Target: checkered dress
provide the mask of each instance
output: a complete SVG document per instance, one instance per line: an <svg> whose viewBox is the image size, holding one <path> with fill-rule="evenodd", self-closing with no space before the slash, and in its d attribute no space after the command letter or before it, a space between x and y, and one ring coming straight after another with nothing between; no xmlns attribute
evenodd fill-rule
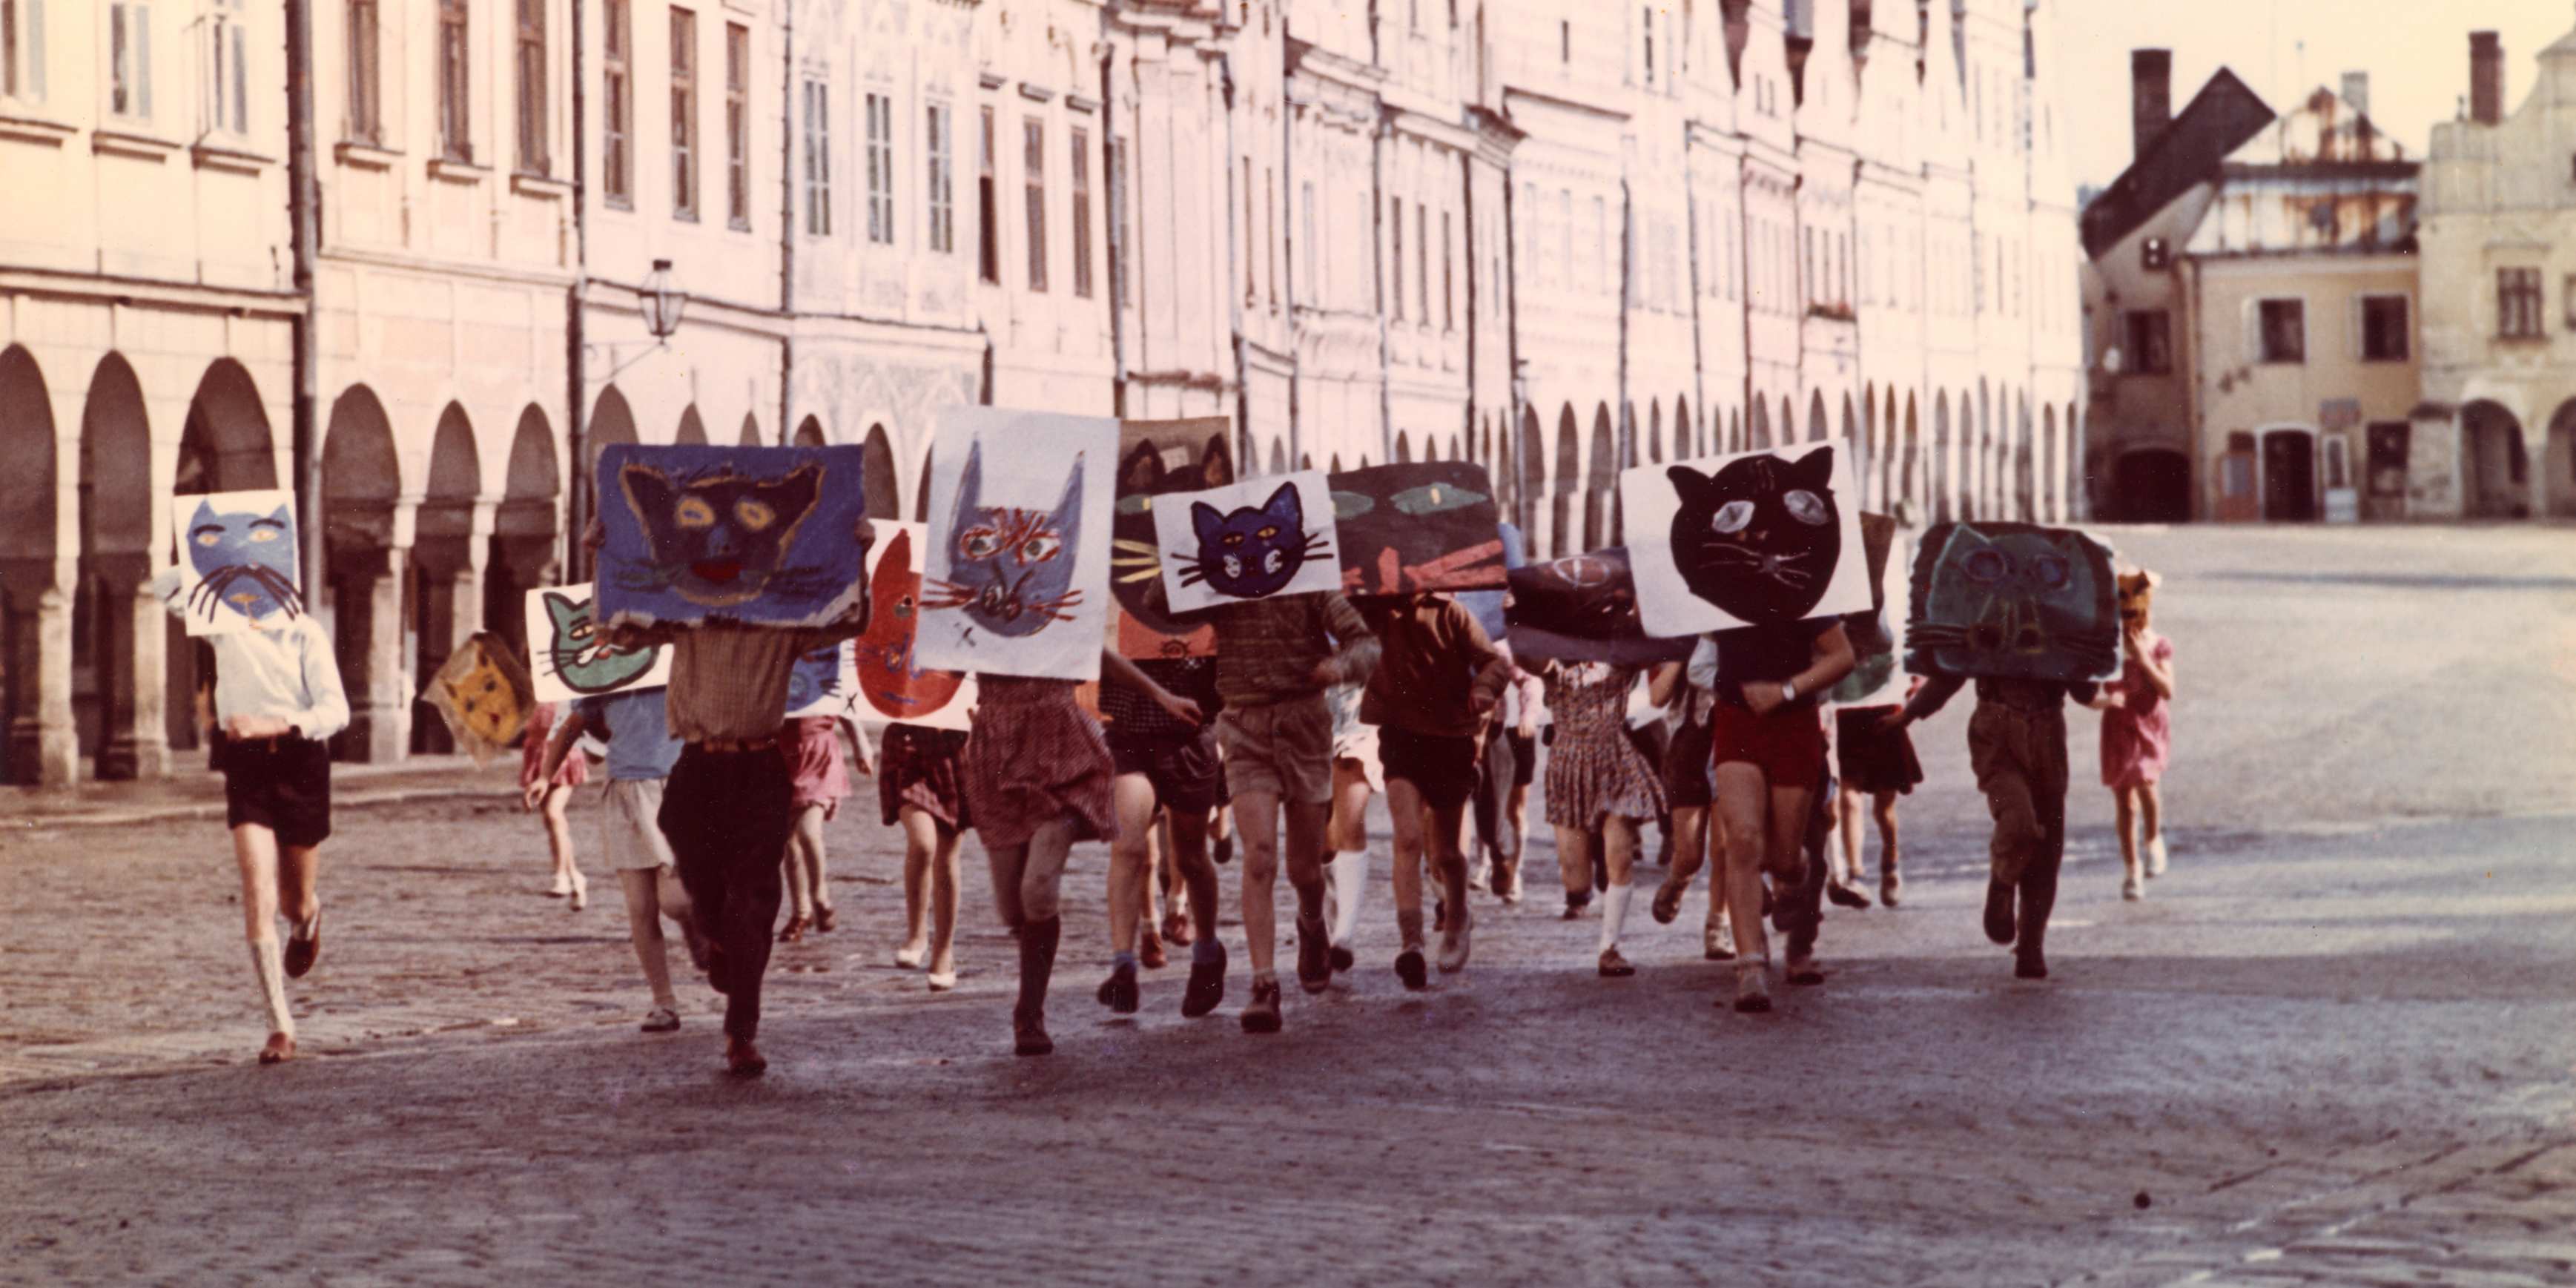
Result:
<svg viewBox="0 0 2576 1288"><path fill-rule="evenodd" d="M1073 682L980 674L972 731L962 755L967 803L974 826L986 847L1024 845L1041 823L1068 817L1076 824L1075 840L1115 840L1117 828L1112 798L1113 763L1099 724L1073 700Z"/></svg>
<svg viewBox="0 0 2576 1288"><path fill-rule="evenodd" d="M1545 699L1556 730L1549 748L1545 787L1547 821L1553 825L1589 830L1608 814L1642 821L1663 813L1664 797L1659 775L1625 735L1628 698L1638 674L1636 668L1587 665L1574 667L1556 666L1545 677Z"/></svg>

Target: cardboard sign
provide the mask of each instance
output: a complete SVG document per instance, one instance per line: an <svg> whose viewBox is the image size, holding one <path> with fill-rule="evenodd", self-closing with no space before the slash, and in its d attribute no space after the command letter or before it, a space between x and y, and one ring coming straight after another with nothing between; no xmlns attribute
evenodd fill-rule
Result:
<svg viewBox="0 0 2576 1288"><path fill-rule="evenodd" d="M872 610L868 632L852 642L851 654L857 699L851 713L864 719L947 729L967 729L975 697L973 676L950 671L924 669L918 662L915 644L920 614L920 576L917 559L927 540L923 524L879 522L870 573Z"/></svg>
<svg viewBox="0 0 2576 1288"><path fill-rule="evenodd" d="M1510 570L1509 637L1515 662L1529 670L1542 661L1601 662L1629 666L1688 660L1696 641L1691 638L1666 639L1648 636L1642 623L1627 550L1616 547Z"/></svg>
<svg viewBox="0 0 2576 1288"><path fill-rule="evenodd" d="M1455 596L1476 617L1490 638L1498 641L1507 639L1508 624L1504 613L1508 592L1504 589L1464 591ZM1498 535L1502 543L1506 579L1510 570L1524 567L1528 562L1526 544L1520 531L1513 523L1498 524Z"/></svg>
<svg viewBox="0 0 2576 1288"><path fill-rule="evenodd" d="M927 547L916 649L922 666L950 670L1088 681L1096 679L1109 608L1108 580L1117 422L1108 419L974 407L942 408L933 450Z"/></svg>
<svg viewBox="0 0 2576 1288"><path fill-rule="evenodd" d="M798 658L791 668L784 716L789 719L821 716L840 717L849 715L858 690L854 641L842 641L813 649Z"/></svg>
<svg viewBox="0 0 2576 1288"><path fill-rule="evenodd" d="M1160 498L1153 512L1166 598L1174 612L1192 612L1226 603L1337 590L1341 581L1332 502L1323 472L1306 471Z"/></svg>
<svg viewBox="0 0 2576 1288"><path fill-rule="evenodd" d="M1656 636L1678 636L1867 611L1870 593L1848 451L1835 444L1809 444L1622 471L1620 485L1638 596L1646 630Z"/></svg>
<svg viewBox="0 0 2576 1288"><path fill-rule="evenodd" d="M2114 554L2108 545L2080 531L2014 523L1951 523L1934 526L1924 534L1911 571L1911 609L1906 628L1905 669L1918 674L2073 682L2110 680L2120 674L2122 662Z"/></svg>
<svg viewBox="0 0 2576 1288"><path fill-rule="evenodd" d="M472 757L479 767L504 750L524 730L532 704L530 679L500 636L480 631L455 650L424 687L422 698L439 711L457 747Z"/></svg>
<svg viewBox="0 0 2576 1288"><path fill-rule="evenodd" d="M172 497L172 526L180 545L178 603L188 636L210 636L273 627L302 614L305 604L300 585L297 521L290 492L263 490Z"/></svg>
<svg viewBox="0 0 2576 1288"><path fill-rule="evenodd" d="M597 484L605 539L597 576L600 617L615 624L698 623L713 620L783 627L821 627L845 618L864 598L862 449L858 447L732 447L611 444L601 454Z"/></svg>
<svg viewBox="0 0 2576 1288"><path fill-rule="evenodd" d="M631 651L609 646L595 618L594 585L585 584L529 590L525 598L525 632L536 702L562 702L631 689L667 687L671 665L669 648L660 645Z"/></svg>
<svg viewBox="0 0 2576 1288"><path fill-rule="evenodd" d="M1860 517L1873 591L1873 611L1866 616L1856 615L1846 620L1846 633L1857 655L1855 669L1826 694L1826 700L1836 705L1871 706L1901 702L1907 685L1899 663L1902 654L1908 545L1891 517L1866 513Z"/></svg>
<svg viewBox="0 0 2576 1288"><path fill-rule="evenodd" d="M1121 459L1116 482L1116 514L1113 526L1111 642L1118 653L1135 661L1214 655L1215 634L1212 622L1183 623L1170 616L1160 590L1162 563L1155 530L1154 506L1159 498L1225 486L1236 480L1227 419L1218 417L1161 421L1121 421Z"/></svg>
<svg viewBox="0 0 2576 1288"><path fill-rule="evenodd" d="M1341 590L1356 595L1491 589L1505 585L1506 562L1492 480L1481 465L1451 461L1393 464L1329 475L1342 573Z"/></svg>

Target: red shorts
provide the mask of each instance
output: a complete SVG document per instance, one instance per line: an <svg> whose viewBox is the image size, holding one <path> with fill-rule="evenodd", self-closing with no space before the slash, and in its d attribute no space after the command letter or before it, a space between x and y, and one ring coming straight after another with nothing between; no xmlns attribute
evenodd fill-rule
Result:
<svg viewBox="0 0 2576 1288"><path fill-rule="evenodd" d="M1771 786L1813 788L1820 786L1825 769L1826 743L1818 708L1810 704L1793 704L1761 717L1744 708L1721 702L1715 706L1711 726L1712 764L1749 763L1762 770Z"/></svg>

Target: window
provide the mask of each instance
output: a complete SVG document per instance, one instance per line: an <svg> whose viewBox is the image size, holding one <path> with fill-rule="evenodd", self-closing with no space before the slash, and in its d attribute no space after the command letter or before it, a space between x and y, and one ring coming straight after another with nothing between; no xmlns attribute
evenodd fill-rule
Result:
<svg viewBox="0 0 2576 1288"><path fill-rule="evenodd" d="M2138 374L2162 375L2170 373L2172 360L2169 312L2162 310L2131 311L2126 315L2130 369Z"/></svg>
<svg viewBox="0 0 2576 1288"><path fill-rule="evenodd" d="M2383 362L2403 362L2410 356L2409 299L2402 295L2363 296L2359 302L2361 329L2361 355L2364 361Z"/></svg>
<svg viewBox="0 0 2576 1288"><path fill-rule="evenodd" d="M727 70L726 75L727 210L729 227L747 231L751 225L751 203L749 165L749 130L750 32L744 25L728 23L726 27Z"/></svg>
<svg viewBox="0 0 2576 1288"><path fill-rule="evenodd" d="M893 182L894 176L891 99L886 95L872 92L863 95L863 111L867 207L867 238L873 244L892 245L895 239Z"/></svg>
<svg viewBox="0 0 2576 1288"><path fill-rule="evenodd" d="M1086 131L1074 128L1071 132L1070 160L1072 205L1071 224L1074 295L1081 298L1091 298L1094 294L1091 237L1091 184L1087 159L1088 140ZM1273 279L1273 301L1276 301L1275 269Z"/></svg>
<svg viewBox="0 0 2576 1288"><path fill-rule="evenodd" d="M1267 227L1268 234L1259 244L1265 268L1268 305L1273 312L1277 311L1280 301L1278 285L1279 253L1276 224ZM1263 175L1263 209L1265 222L1277 220L1278 214L1275 191L1275 172L1266 166Z"/></svg>
<svg viewBox="0 0 2576 1288"><path fill-rule="evenodd" d="M45 27L45 0L0 0L0 96L32 102L44 99L46 78Z"/></svg>
<svg viewBox="0 0 2576 1288"><path fill-rule="evenodd" d="M925 140L927 159L928 241L932 252L946 254L954 251L953 218L953 165L951 143L952 108L943 104L930 104L925 111Z"/></svg>
<svg viewBox="0 0 2576 1288"><path fill-rule="evenodd" d="M1255 217L1252 181L1251 159L1247 156L1241 159L1240 207L1242 220L1238 233L1239 249L1237 253L1241 262L1244 276L1243 289L1244 304L1248 307L1256 302L1256 270L1253 252Z"/></svg>
<svg viewBox="0 0 2576 1288"><path fill-rule="evenodd" d="M1573 251L1573 209L1571 189L1561 189L1558 212L1559 256L1557 272L1562 274L1561 285L1570 289L1578 283Z"/></svg>
<svg viewBox="0 0 2576 1288"><path fill-rule="evenodd" d="M1302 264L1305 289L1310 299L1320 298L1321 290L1318 269L1318 256L1314 184L1307 180L1300 188Z"/></svg>
<svg viewBox="0 0 2576 1288"><path fill-rule="evenodd" d="M1441 246L1443 266L1443 307L1444 330L1454 332L1456 328L1456 305L1454 271L1454 254L1451 213L1445 210L1443 214Z"/></svg>
<svg viewBox="0 0 2576 1288"><path fill-rule="evenodd" d="M2330 433L2323 436L2323 486L2329 490L2346 489L2353 486L2349 460L2350 447L2347 437L2340 433Z"/></svg>
<svg viewBox="0 0 2576 1288"><path fill-rule="evenodd" d="M830 108L828 83L808 78L804 83L803 106L803 160L806 231L813 236L829 236L833 229L833 209L830 146Z"/></svg>
<svg viewBox="0 0 2576 1288"><path fill-rule="evenodd" d="M1035 293L1047 290L1046 217L1044 182L1044 124L1039 118L1024 118L1023 170L1027 256L1027 288Z"/></svg>
<svg viewBox="0 0 2576 1288"><path fill-rule="evenodd" d="M203 23L207 41L207 123L212 130L239 135L247 134L247 41L242 0L214 0Z"/></svg>
<svg viewBox="0 0 2576 1288"><path fill-rule="evenodd" d="M1400 321L1405 319L1404 296L1402 287L1404 256L1404 222L1402 218L1402 199L1390 197L1391 212L1389 221L1392 239L1390 287L1393 320Z"/></svg>
<svg viewBox="0 0 2576 1288"><path fill-rule="evenodd" d="M1113 239L1111 255L1115 303L1121 307L1129 306L1132 298L1129 283L1135 247L1127 185L1127 151L1124 142L1113 140L1108 145L1108 170L1107 177L1110 225Z"/></svg>
<svg viewBox="0 0 2576 1288"><path fill-rule="evenodd" d="M347 85L346 136L353 141L376 144L382 141L381 86L378 58L378 0L349 0L346 11L347 49Z"/></svg>
<svg viewBox="0 0 2576 1288"><path fill-rule="evenodd" d="M1613 276L1609 261L1610 249L1606 219L1606 206L1604 198L1596 196L1592 203L1592 237L1595 256L1594 272L1596 288L1606 292L1615 291L1618 279Z"/></svg>
<svg viewBox="0 0 2576 1288"><path fill-rule="evenodd" d="M2258 302L2259 342L2258 358L2263 363L2298 364L2305 362L2304 302L2296 299L2266 299Z"/></svg>
<svg viewBox="0 0 2576 1288"><path fill-rule="evenodd" d="M676 7L669 11L670 53L671 171L673 187L673 212L675 217L696 220L698 211L695 72L695 14Z"/></svg>
<svg viewBox="0 0 2576 1288"><path fill-rule="evenodd" d="M467 0L438 0L439 40L437 53L440 153L445 159L470 163L472 159L470 105L470 53Z"/></svg>
<svg viewBox="0 0 2576 1288"><path fill-rule="evenodd" d="M605 198L612 207L631 209L633 200L631 150L633 116L630 0L603 0L603 116L602 179ZM808 161L810 174L812 154L811 134L815 128L813 100L816 87L809 82L807 100Z"/></svg>
<svg viewBox="0 0 2576 1288"><path fill-rule="evenodd" d="M1652 6L1645 7L1642 15L1644 80L1646 85L1653 86L1655 78L1654 47L1654 12Z"/></svg>
<svg viewBox="0 0 2576 1288"><path fill-rule="evenodd" d="M997 207L998 196L995 172L996 126L994 109L988 106L981 108L978 162L978 185L979 275L983 281L996 284L1000 283Z"/></svg>
<svg viewBox="0 0 2576 1288"><path fill-rule="evenodd" d="M1417 317L1422 326L1427 327L1431 317L1428 301L1428 261L1430 257L1430 245L1428 234L1427 207L1422 203L1416 202L1416 252Z"/></svg>
<svg viewBox="0 0 2576 1288"><path fill-rule="evenodd" d="M2542 294L2539 269L2534 268L2503 268L2498 270L2498 334L2506 338L2535 338L2544 334L2541 318Z"/></svg>
<svg viewBox="0 0 2576 1288"><path fill-rule="evenodd" d="M516 165L520 172L541 176L550 172L546 92L547 78L545 0L515 0L514 85L516 97Z"/></svg>
<svg viewBox="0 0 2576 1288"><path fill-rule="evenodd" d="M1570 64L1571 50L1570 21L1560 21L1560 59L1562 64Z"/></svg>

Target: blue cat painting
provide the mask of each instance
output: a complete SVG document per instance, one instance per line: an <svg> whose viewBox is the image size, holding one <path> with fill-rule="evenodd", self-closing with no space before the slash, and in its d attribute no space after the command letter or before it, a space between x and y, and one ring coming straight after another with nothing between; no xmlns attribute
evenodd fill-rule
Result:
<svg viewBox="0 0 2576 1288"><path fill-rule="evenodd" d="M791 668L785 710L789 717L836 714L845 703L845 656L850 648L845 641L821 646L800 656Z"/></svg>
<svg viewBox="0 0 2576 1288"><path fill-rule="evenodd" d="M984 630L1006 637L1028 637L1059 621L1069 621L1085 596L1073 583L1081 537L1085 460L1077 453L1057 504L1049 511L984 505L982 444L980 439L969 449L946 539L947 577L924 579L924 610L958 609Z"/></svg>
<svg viewBox="0 0 2576 1288"><path fill-rule="evenodd" d="M186 596L185 613L192 633L216 633L229 628L234 620L260 626L281 613L291 619L304 611L299 580L295 522L291 503L276 493L240 493L195 498L195 507L180 526L179 536L195 579Z"/></svg>
<svg viewBox="0 0 2576 1288"><path fill-rule="evenodd" d="M982 406L941 408L927 468L928 515L914 559L920 569L911 661L920 671L1087 681L1097 678L1113 602L1108 581L1119 426L1117 420ZM943 699L933 709L956 709Z"/></svg>
<svg viewBox="0 0 2576 1288"><path fill-rule="evenodd" d="M722 619L757 625L823 626L864 602L862 448L760 448L616 444L602 454L598 479L606 538L598 581L600 617L612 621L644 624Z"/></svg>
<svg viewBox="0 0 2576 1288"><path fill-rule="evenodd" d="M1276 482L1264 480L1177 498L1189 504L1158 508L1157 533L1166 563L1168 591L1174 610L1188 611L1215 603L1339 588L1341 575L1329 493L1321 474L1309 472Z"/></svg>

